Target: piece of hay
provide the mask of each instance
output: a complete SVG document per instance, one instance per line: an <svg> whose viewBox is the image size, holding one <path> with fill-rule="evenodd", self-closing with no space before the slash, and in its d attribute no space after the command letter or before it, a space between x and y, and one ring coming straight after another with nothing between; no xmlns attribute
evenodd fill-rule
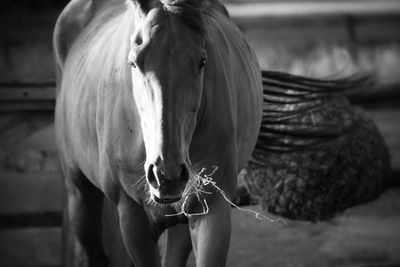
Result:
<svg viewBox="0 0 400 267"><path fill-rule="evenodd" d="M247 212L255 216L256 219L264 221L268 221L276 224L280 226L286 225L286 222L282 218L273 219L251 209L242 208L233 203L228 197L222 189L218 186L216 182L212 177L218 169L218 167L213 165L211 173L206 174L206 168L202 168L202 170L198 173L193 173L194 177L191 185L187 187L183 194L185 198L181 206L181 211L178 213L165 215L168 216L173 216L184 215L189 218L193 216L200 216L208 214L209 211L209 207L206 199L201 197L202 194L212 194L212 192L204 190L206 186L210 186L223 196L224 199L232 206L242 211ZM185 210L185 206L188 199L193 194L201 204L203 209L203 211L199 213L190 213Z"/></svg>

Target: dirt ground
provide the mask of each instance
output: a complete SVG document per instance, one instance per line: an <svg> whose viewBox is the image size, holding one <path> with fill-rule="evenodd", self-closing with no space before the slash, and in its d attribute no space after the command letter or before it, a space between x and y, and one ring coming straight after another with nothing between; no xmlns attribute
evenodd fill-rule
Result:
<svg viewBox="0 0 400 267"><path fill-rule="evenodd" d="M392 188L382 194L380 198L368 203L347 210L329 221L317 223L298 222L286 220L288 226L282 227L272 223L258 220L248 213L233 209L233 222L232 237L227 266L232 267L338 267L391 267L400 266L400 188ZM400 168L400 142L399 135L400 125L398 121L400 109L396 108L390 109L368 110L376 122L388 145L392 159L392 165L395 170ZM54 149L53 127L49 126L15 147L16 152L28 149L35 151L39 148L50 151ZM51 237L57 238L50 241L59 246L60 229ZM57 255L46 254L50 262L55 263L59 261ZM194 267L194 258L192 254L187 267ZM259 207L251 206L255 210L260 211ZM45 240L43 236L36 236L41 240ZM44 255L41 250L37 255ZM400 176L395 178L400 182ZM272 218L271 214L266 214Z"/></svg>
<svg viewBox="0 0 400 267"><path fill-rule="evenodd" d="M335 218L329 221L317 223L297 222L286 220L287 226L281 227L275 224L255 219L252 215L237 210L233 211L233 231L227 267L241 267L245 266L258 267L335 267L389 267L400 266L400 188L387 190L378 200L349 209ZM194 259L192 254L187 267L195 267ZM258 211L258 207L253 206L249 207Z"/></svg>

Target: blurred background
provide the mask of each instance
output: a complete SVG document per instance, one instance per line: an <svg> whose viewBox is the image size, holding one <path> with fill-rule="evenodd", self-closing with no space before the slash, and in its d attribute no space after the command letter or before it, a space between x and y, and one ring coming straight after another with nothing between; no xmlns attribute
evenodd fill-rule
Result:
<svg viewBox="0 0 400 267"><path fill-rule="evenodd" d="M62 0L1 0L0 5L0 266L61 266L61 208L62 184L57 168L57 156L53 132L54 80L52 45L52 32L57 17L68 1ZM378 85L363 92L361 104L373 118L384 137L389 149L393 169L398 170L400 166L400 0L322 0L318 1L296 0L225 0L225 4L233 20L243 32L256 53L262 69L283 71L318 78L337 78L360 73L373 73ZM332 220L315 224L304 222L290 222L286 228L256 220L246 213L234 212L235 224L228 266L400 266L400 190L393 188L383 194L381 198L371 203L347 211Z"/></svg>

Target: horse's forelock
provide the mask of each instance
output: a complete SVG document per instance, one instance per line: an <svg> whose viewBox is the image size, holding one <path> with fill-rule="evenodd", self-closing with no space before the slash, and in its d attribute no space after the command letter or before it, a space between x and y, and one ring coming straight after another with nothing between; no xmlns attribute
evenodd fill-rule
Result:
<svg viewBox="0 0 400 267"><path fill-rule="evenodd" d="M202 18L202 13L204 9L204 1L198 0L159 0L161 3L165 11L170 14L174 15L181 19L187 25L201 34L204 34L204 26Z"/></svg>

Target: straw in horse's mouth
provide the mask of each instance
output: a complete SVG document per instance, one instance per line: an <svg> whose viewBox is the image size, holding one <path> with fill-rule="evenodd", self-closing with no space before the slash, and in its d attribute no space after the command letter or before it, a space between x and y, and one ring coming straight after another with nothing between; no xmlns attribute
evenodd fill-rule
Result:
<svg viewBox="0 0 400 267"><path fill-rule="evenodd" d="M281 218L273 219L251 209L242 208L233 203L228 197L225 193L217 184L215 180L211 177L217 172L218 168L217 166L213 166L211 172L206 173L207 168L202 168L200 172L191 172L193 178L190 181L182 195L182 199L180 201L168 203L162 203L155 201L151 195L148 185L144 178L135 183L133 186L142 186L144 191L148 193L147 203L155 206L164 207L170 207L179 208L180 205L181 212L177 213L164 215L167 216L176 216L183 215L189 218L193 216L199 216L208 214L209 210L208 204L206 200L202 195L207 194L213 194L213 192L207 191L204 187L209 185L213 189L218 193L220 193L227 202L232 206L240 210L254 215L256 219L264 221L268 221L276 224L280 226L285 226L286 222ZM189 197L194 195L202 206L202 212L196 213L189 213L186 209L186 205Z"/></svg>
<svg viewBox="0 0 400 267"><path fill-rule="evenodd" d="M199 216L208 214L209 210L209 207L206 199L201 197L202 194L211 194L214 192L207 191L204 187L209 185L217 192L221 194L225 200L232 206L242 211L247 212L254 215L257 220L267 221L278 224L280 226L285 226L286 222L281 218L273 219L251 209L242 208L233 203L228 197L222 189L218 186L216 182L212 177L218 170L218 166L213 166L210 173L206 174L206 168L202 168L201 172L192 172L194 178L192 182L186 189L183 194L184 199L181 205L181 212L174 214L168 214L165 216L173 216L184 215L189 218L193 216ZM200 203L202 207L203 211L199 213L190 213L185 210L185 206L188 198L193 195L194 195Z"/></svg>

